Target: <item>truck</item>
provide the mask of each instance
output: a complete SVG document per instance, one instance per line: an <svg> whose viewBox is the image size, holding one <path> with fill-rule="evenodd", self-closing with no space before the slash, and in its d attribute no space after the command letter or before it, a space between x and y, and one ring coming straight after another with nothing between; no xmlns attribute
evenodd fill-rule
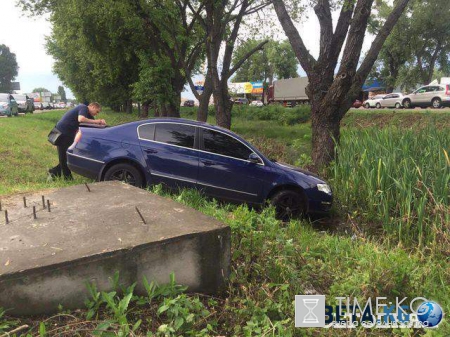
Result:
<svg viewBox="0 0 450 337"><path fill-rule="evenodd" d="M298 104L304 104L309 103L309 99L306 94L305 90L309 82L307 77L296 77L298 78L282 79L273 82L273 85L269 86L268 91L266 98L266 104L279 103L285 106L294 106Z"/></svg>

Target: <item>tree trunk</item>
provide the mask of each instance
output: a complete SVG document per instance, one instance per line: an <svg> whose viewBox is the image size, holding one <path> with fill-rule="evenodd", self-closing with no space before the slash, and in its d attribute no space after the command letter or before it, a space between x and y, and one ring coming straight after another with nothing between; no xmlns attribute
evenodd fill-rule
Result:
<svg viewBox="0 0 450 337"><path fill-rule="evenodd" d="M330 163L335 157L335 145L339 143L340 135L340 121L335 119L332 120L324 116L337 116L338 111L333 111L331 106L326 107L326 105L313 102L312 107L312 158L317 169L324 167ZM318 105L323 107L320 111Z"/></svg>
<svg viewBox="0 0 450 337"><path fill-rule="evenodd" d="M166 104L165 105L167 113L167 117L180 118L180 114L181 94L181 90L179 93L175 94L173 100L169 102Z"/></svg>
<svg viewBox="0 0 450 337"><path fill-rule="evenodd" d="M213 89L212 86L211 78L207 73L205 80L204 86L204 90L199 100L199 106L197 114L197 120L200 121L205 122L207 121L209 106L210 97L211 97Z"/></svg>
<svg viewBox="0 0 450 337"><path fill-rule="evenodd" d="M147 102L143 102L142 106L142 110L140 116L142 118L148 118L149 112L150 102L146 101Z"/></svg>
<svg viewBox="0 0 450 337"><path fill-rule="evenodd" d="M216 112L216 124L219 126L227 129L231 129L231 113L233 105L233 102L232 102L228 92L227 84L221 81L219 88L216 88L219 90L214 90L214 97Z"/></svg>

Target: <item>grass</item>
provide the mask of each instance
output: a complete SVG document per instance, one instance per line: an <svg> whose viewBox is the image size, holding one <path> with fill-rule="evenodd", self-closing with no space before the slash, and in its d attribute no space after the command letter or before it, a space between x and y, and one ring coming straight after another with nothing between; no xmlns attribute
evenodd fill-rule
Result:
<svg viewBox="0 0 450 337"><path fill-rule="evenodd" d="M167 285L147 284L147 296L135 296L133 285L123 288L111 274L115 291L108 293L99 292L91 284L89 291L91 295L82 311L66 312L61 307L61 314L50 317L26 319L12 319L0 310L0 335L22 324L29 324L29 335L105 335L205 336L209 335L268 336L345 336L351 334L362 336L387 335L416 336L424 331L383 329L350 331L343 329L295 329L293 302L295 294L316 293L331 296L352 296L363 302L368 297L426 297L439 303L447 316L450 311L449 210L449 161L446 155L450 146L449 130L441 127L450 120L448 112L437 115L420 111L420 123L407 124L412 119L417 118L416 113L394 114L382 111L383 121L373 126L365 126L371 115L360 110L350 112L344 121L339 159L327 173L337 198L333 217L326 225L300 221L283 224L274 218L274 210L268 208L259 213L244 206L221 204L204 198L193 190L169 195L157 185L152 191L197 209L230 225L232 232L232 271L228 289L218 297L181 293L174 279ZM68 183L62 181L47 183L45 170L56 162L56 150L46 142L46 136L63 112L55 112L0 120L0 131L2 162L0 166L0 195L80 183L84 178ZM233 130L251 140L266 153L279 159L294 163L308 163L311 133L309 122L290 125L262 111L260 115L270 119L248 118L253 110L234 113ZM135 115L118 114L107 111L102 116L110 125L136 119ZM427 331L428 336L450 336L450 325L445 318L438 330ZM193 117L191 110L183 109L183 116Z"/></svg>

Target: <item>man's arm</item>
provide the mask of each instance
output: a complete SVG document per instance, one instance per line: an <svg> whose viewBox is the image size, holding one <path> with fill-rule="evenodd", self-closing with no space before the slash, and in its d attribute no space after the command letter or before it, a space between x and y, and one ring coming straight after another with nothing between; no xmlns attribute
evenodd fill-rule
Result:
<svg viewBox="0 0 450 337"><path fill-rule="evenodd" d="M104 119L95 120L93 119L86 118L85 116L79 115L78 118L78 122L81 123L88 123L93 124L106 125L106 123Z"/></svg>

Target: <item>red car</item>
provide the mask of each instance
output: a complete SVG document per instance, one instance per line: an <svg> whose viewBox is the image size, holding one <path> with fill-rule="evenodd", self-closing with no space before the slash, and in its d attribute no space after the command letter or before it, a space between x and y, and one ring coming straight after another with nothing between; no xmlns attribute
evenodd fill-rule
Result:
<svg viewBox="0 0 450 337"><path fill-rule="evenodd" d="M356 100L353 104L352 107L355 108L360 108L362 106L362 102L360 100Z"/></svg>

